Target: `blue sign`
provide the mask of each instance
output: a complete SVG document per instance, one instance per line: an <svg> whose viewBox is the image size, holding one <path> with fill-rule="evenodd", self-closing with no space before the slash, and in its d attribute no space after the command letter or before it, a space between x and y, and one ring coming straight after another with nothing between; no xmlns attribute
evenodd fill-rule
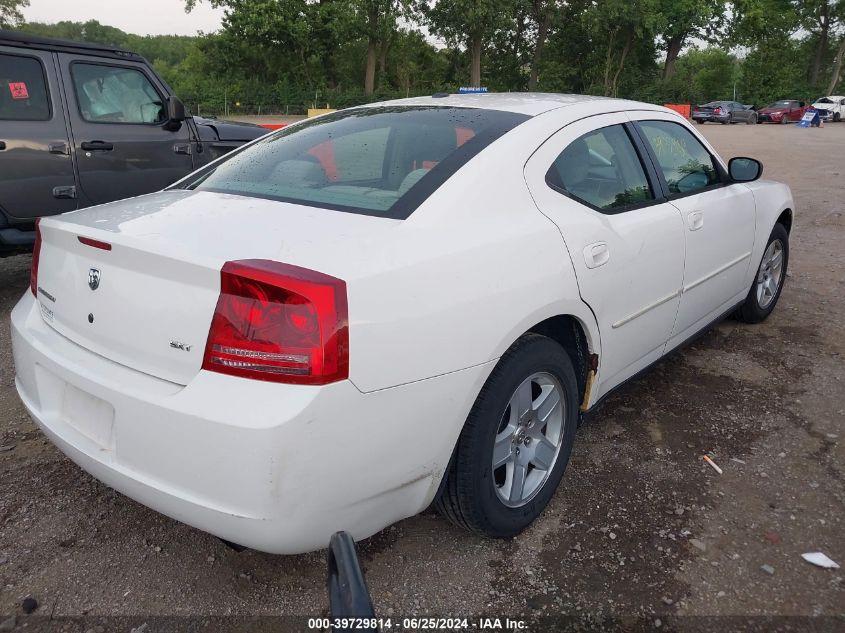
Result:
<svg viewBox="0 0 845 633"><path fill-rule="evenodd" d="M485 93L489 92L487 87L460 87L458 92L462 94Z"/></svg>
<svg viewBox="0 0 845 633"><path fill-rule="evenodd" d="M814 109L809 109L811 110L806 111L802 118L797 125L800 127L820 127L820 117L818 112Z"/></svg>

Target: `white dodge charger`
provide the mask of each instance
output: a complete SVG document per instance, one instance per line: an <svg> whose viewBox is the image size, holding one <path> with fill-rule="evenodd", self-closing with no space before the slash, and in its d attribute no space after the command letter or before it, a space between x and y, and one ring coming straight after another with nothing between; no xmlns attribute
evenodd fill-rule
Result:
<svg viewBox="0 0 845 633"><path fill-rule="evenodd" d="M245 146L161 192L53 217L40 222L29 291L11 313L17 388L31 416L58 447L93 476L151 508L235 543L274 553L297 553L324 547L337 529L361 539L432 504L454 523L491 537L513 536L537 518L548 504L567 466L579 418L619 385L731 312L746 322L762 322L776 305L786 273L794 206L788 186L758 180L763 167L750 157L724 162L686 120L662 107L622 100L539 94L482 94L409 99L345 110L290 126Z"/></svg>

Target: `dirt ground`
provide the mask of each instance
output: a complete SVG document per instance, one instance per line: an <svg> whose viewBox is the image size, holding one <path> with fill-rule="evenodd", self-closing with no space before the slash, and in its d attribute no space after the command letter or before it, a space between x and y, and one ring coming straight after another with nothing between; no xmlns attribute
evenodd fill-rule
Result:
<svg viewBox="0 0 845 633"><path fill-rule="evenodd" d="M489 541L462 532L431 512L407 519L359 545L378 616L568 616L580 626L632 630L845 630L845 363L845 172L845 123L809 130L783 126L705 126L702 130L724 156L750 155L765 161L765 177L787 182L793 189L797 206L788 279L778 307L768 321L756 327L727 321L615 394L580 431L566 477L544 517L513 541ZM209 630L221 630L217 616L275 615L318 616L326 612L325 553L285 557L230 550L215 538L164 517L106 488L69 461L36 430L16 396L7 314L28 286L28 256L0 260L0 593L0 625L29 631L52 616L58 631L130 631L130 624L106 616L134 616L135 630L157 631L167 622L155 616L202 616ZM844 568L824 570L802 561L801 553L822 551ZM279 630L306 630L305 620L275 620ZM22 614L21 601L31 595L40 603L33 617ZM708 451L725 472L721 476L700 459ZM528 630L558 630L562 621L548 620Z"/></svg>

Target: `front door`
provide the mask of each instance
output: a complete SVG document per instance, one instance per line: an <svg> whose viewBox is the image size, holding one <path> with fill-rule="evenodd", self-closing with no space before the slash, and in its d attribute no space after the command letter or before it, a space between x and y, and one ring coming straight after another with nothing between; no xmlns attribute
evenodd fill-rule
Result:
<svg viewBox="0 0 845 633"><path fill-rule="evenodd" d="M686 251L683 291L670 346L679 343L716 319L742 299L748 291L748 269L755 236L756 208L754 196L748 186L733 183L716 157L691 129L669 114L645 113L631 117L638 119L637 125L646 143L651 149L669 201L680 211L684 224Z"/></svg>
<svg viewBox="0 0 845 633"><path fill-rule="evenodd" d="M626 116L620 113L587 118L568 125L549 139L528 162L525 172L527 183L540 210L559 226L574 266L582 299L591 307L599 324L603 354L600 362L598 396L659 358L672 329L678 307L684 267L684 226L678 209L660 198L653 168L642 160L643 150Z"/></svg>
<svg viewBox="0 0 845 633"><path fill-rule="evenodd" d="M175 132L165 128L165 91L154 76L150 75L144 65L126 61L94 61L90 58L59 54L60 66L67 92L74 149L77 159L81 189L90 204L98 204L161 190L193 170L188 124L184 123Z"/></svg>
<svg viewBox="0 0 845 633"><path fill-rule="evenodd" d="M26 51L0 46L0 208L14 224L29 224L37 217L65 212L76 208L75 179L67 129L53 57L50 52Z"/></svg>

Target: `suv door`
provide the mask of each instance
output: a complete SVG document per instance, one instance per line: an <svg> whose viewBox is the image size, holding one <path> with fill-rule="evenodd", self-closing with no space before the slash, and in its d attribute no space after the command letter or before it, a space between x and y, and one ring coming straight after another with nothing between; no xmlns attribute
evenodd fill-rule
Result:
<svg viewBox="0 0 845 633"><path fill-rule="evenodd" d="M193 169L188 123L182 123L177 131L164 128L166 116L166 90L143 64L59 54L59 63L67 91L73 144L76 155L81 189L91 204L98 204L160 190L187 174Z"/></svg>
<svg viewBox="0 0 845 633"><path fill-rule="evenodd" d="M684 226L678 210L661 198L655 175L649 163L643 163L640 142L624 114L618 113L587 118L568 125L547 140L526 164L525 177L537 207L559 227L574 266L582 299L591 307L599 325L603 352L600 371L599 396L659 358L671 333L678 306L684 266Z"/></svg>
<svg viewBox="0 0 845 633"><path fill-rule="evenodd" d="M744 185L732 183L725 168L715 154L693 130L674 115L648 112L630 114L650 152L665 195L683 216L686 248L683 288L678 314L669 347L676 345L716 319L743 299L748 292L747 273L755 237L756 215L755 199L750 189Z"/></svg>
<svg viewBox="0 0 845 633"><path fill-rule="evenodd" d="M31 50L21 51L11 47L0 46L0 211L4 212L12 224L30 224L39 216L61 213L76 209L75 178L70 152L68 133L52 53Z"/></svg>

